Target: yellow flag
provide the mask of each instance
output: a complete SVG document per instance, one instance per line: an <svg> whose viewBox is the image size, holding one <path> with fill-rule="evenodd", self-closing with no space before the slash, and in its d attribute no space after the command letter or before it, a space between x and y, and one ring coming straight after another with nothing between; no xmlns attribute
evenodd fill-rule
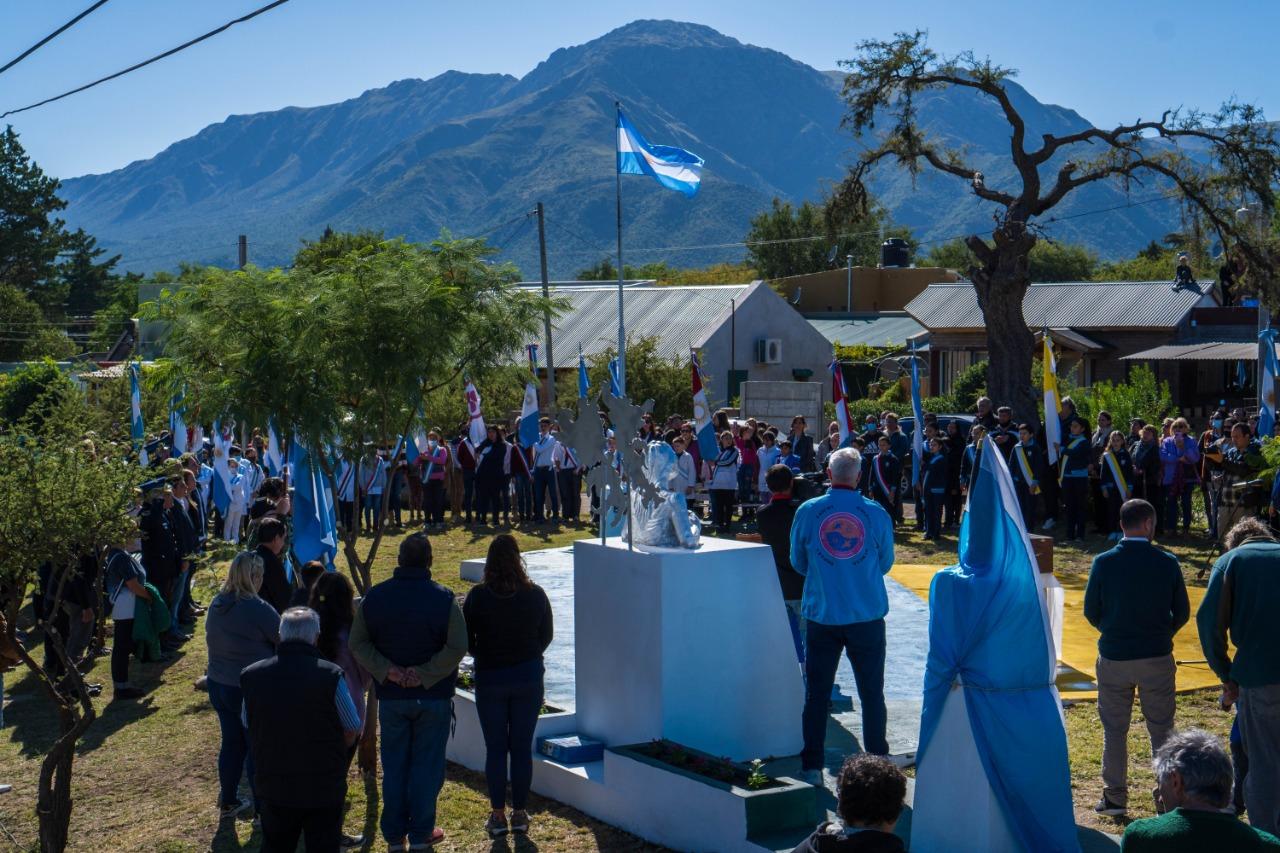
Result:
<svg viewBox="0 0 1280 853"><path fill-rule="evenodd" d="M1043 392L1045 416L1045 430L1049 464L1055 464L1058 458L1058 447L1062 442L1060 421L1061 403L1056 377L1056 362L1054 357L1051 339L1046 328L1043 337Z"/></svg>

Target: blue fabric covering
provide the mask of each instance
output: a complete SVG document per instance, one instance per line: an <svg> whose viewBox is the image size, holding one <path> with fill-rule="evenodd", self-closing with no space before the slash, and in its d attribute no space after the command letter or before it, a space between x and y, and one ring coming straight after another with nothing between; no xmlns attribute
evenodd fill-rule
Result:
<svg viewBox="0 0 1280 853"><path fill-rule="evenodd" d="M991 787L1013 832L1025 849L1040 851L1079 851L1073 813L1066 736L1057 693L1053 683L1056 667L1033 556L1006 463L988 436L980 465L990 476L976 477L961 528L959 564L940 571L933 579L930 595L930 646L927 660L918 755L922 761L930 748L950 689L958 677L966 688L964 696L976 746Z"/></svg>
<svg viewBox="0 0 1280 853"><path fill-rule="evenodd" d="M337 550L337 535L333 501L319 466L295 436L289 447L290 462L294 485L293 508L293 530L292 551L300 563L318 559L331 569Z"/></svg>

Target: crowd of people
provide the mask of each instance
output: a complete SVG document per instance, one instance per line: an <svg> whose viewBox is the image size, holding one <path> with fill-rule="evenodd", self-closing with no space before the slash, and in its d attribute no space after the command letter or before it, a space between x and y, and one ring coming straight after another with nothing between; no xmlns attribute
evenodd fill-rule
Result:
<svg viewBox="0 0 1280 853"><path fill-rule="evenodd" d="M170 459L162 443L153 447L152 474L136 496L137 533L69 573L58 612L43 613L52 571L43 572L36 614L57 624L70 660L87 669L101 637L99 613L113 621L110 669L116 701L142 695L129 679L130 658L168 660L204 617L209 664L202 680L219 723L219 809L225 820L254 811L269 849L292 850L301 836L316 851L363 843L342 830L342 802L371 692L377 696L383 778L381 832L392 850L425 849L444 837L434 822L460 660L471 654L478 715L486 742L490 837L528 832L533 730L542 704L543 654L553 635L552 609L544 592L528 578L515 538L501 533L491 541L482 582L461 602L431 578L431 534L443 530L448 509L462 524L575 522L583 515L583 474L620 452L611 431L604 460L584 460L559 440L557 424L543 417L535 442L494 424L480 445L433 430L414 460L390 447L338 459L335 494L340 525L358 531L388 525L421 529L403 539L394 575L358 599L350 580L318 563L296 564L289 550L291 504L287 482L265 470L266 440L259 432L230 450L230 501L215 508L208 447ZM1098 708L1104 732L1102 815L1127 812L1126 737L1136 693L1156 755L1158 824L1133 823L1134 843L1219 826L1198 812L1221 810L1220 745L1202 733L1176 731L1172 637L1192 617L1178 560L1150 541L1192 527L1192 495L1200 490L1207 529L1224 547L1197 618L1207 660L1223 681L1223 708L1238 708L1231 740L1229 807L1271 833L1280 821L1280 634L1268 615L1280 607L1280 585L1271 571L1280 549L1264 518L1280 509L1280 486L1269 503L1259 475L1265 470L1254 419L1241 410L1216 412L1197 436L1183 417L1149 425L1135 418L1124 433L1101 411L1093 428L1064 399L1060 444L1051 449L1043 426L982 398L972 419L924 417L920 462L896 413L873 415L842 441L837 423L817 442L799 415L783 430L761 420L715 414L716 455L703 455L691 420L644 416L641 439L670 443L678 458L672 487L705 507L709 528L728 535L736 516L771 546L804 685L802 776L820 782L836 668L842 654L853 664L868 759L844 767L839 784L896 784L902 760L889 755L883 686L888 603L881 579L894 563L894 534L910 504L926 540L959 523L988 435L1008 465L1027 530L1051 529L1062 520L1068 540L1082 538L1089 524L1117 543L1094 562L1084 613L1099 629ZM821 828L801 849L834 850L897 818L890 795L880 811L849 811L842 792L840 824ZM244 545L207 610L190 594L194 567L213 538ZM48 667L59 678L58 655L48 655Z"/></svg>

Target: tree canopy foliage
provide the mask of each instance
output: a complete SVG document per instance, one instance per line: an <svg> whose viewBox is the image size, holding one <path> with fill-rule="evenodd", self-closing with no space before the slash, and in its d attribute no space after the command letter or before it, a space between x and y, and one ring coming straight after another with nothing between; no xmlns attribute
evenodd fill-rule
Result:
<svg viewBox="0 0 1280 853"><path fill-rule="evenodd" d="M889 162L917 175L924 167L965 181L976 197L990 204L996 222L988 238L973 233L964 239L977 262L969 269L988 330L989 380L992 395L1022 411L1033 410L1036 395L1026 381L1034 356L1034 343L1021 309L1031 278L1030 255L1053 210L1076 189L1100 181L1117 181L1124 189L1149 184L1171 191L1204 220L1204 227L1243 258L1249 275L1274 304L1279 293L1276 247L1233 215L1242 197L1253 199L1268 220L1276 210L1275 189L1280 183L1280 150L1274 129L1256 106L1230 99L1212 114L1196 110L1168 110L1156 120L1140 120L1110 128L1088 128L1066 134L1031 134L1005 82L1016 73L970 51L947 57L930 48L924 31L898 33L891 39L862 41L854 58L841 63L848 72L841 90L848 109L843 123L856 137L878 132L832 196L838 207L864 211L875 209L867 184L876 167ZM919 120L918 103L927 92L948 88L967 90L989 101L1010 126L1010 178L991 180L969 162L965 151L931 135Z"/></svg>
<svg viewBox="0 0 1280 853"><path fill-rule="evenodd" d="M846 256L851 255L854 266L873 266L878 263L882 235L912 239L909 229L891 226L886 210L873 203L860 208L827 200L820 204L806 201L796 207L775 197L770 208L755 215L752 219L747 237L747 263L759 272L762 278L770 280L817 272L846 265Z"/></svg>
<svg viewBox="0 0 1280 853"><path fill-rule="evenodd" d="M1095 253L1081 245L1040 240L1032 248L1029 255L1029 275L1032 282L1092 281L1099 266L1099 261ZM968 276L970 271L977 263L977 259L963 239L956 239L932 248L922 259L922 264L949 268Z"/></svg>

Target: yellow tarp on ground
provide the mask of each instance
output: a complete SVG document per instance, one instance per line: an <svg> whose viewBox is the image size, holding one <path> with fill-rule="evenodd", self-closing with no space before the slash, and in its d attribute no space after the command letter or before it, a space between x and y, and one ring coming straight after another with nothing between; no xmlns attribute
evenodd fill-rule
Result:
<svg viewBox="0 0 1280 853"><path fill-rule="evenodd" d="M1058 684L1063 699L1096 700L1096 689L1092 689L1096 677L1095 666L1099 633L1083 616L1083 599L1087 576L1069 575L1057 577L1064 589L1064 607L1062 653L1061 663L1075 672L1060 673ZM1192 618L1177 634L1174 641L1174 656L1176 661L1200 661L1204 658L1194 618L1206 590L1200 587L1188 587ZM916 564L896 564L890 572L891 577L927 601L930 583L934 575L943 566ZM1177 691L1183 692L1220 685L1219 680L1206 663L1179 663L1177 667Z"/></svg>

